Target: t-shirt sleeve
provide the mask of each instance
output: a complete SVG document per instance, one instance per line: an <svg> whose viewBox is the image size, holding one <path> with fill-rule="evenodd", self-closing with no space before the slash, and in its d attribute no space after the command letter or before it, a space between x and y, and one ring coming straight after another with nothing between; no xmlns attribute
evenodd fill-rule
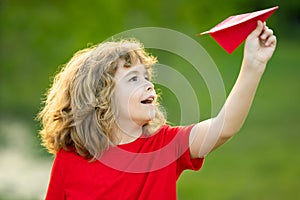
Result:
<svg viewBox="0 0 300 200"><path fill-rule="evenodd" d="M47 192L45 199L48 200L64 200L64 194L63 181L61 165L62 160L61 157L61 152L58 152L55 157L52 168L50 176L50 179L48 187Z"/></svg>
<svg viewBox="0 0 300 200"><path fill-rule="evenodd" d="M176 132L176 136L175 137L177 141L177 149L178 159L176 160L177 168L177 177L179 177L182 172L187 169L194 170L198 170L202 167L204 160L204 158L196 158L192 159L190 150L189 145L189 140L190 132L194 125L189 125L191 126L183 126L175 127Z"/></svg>

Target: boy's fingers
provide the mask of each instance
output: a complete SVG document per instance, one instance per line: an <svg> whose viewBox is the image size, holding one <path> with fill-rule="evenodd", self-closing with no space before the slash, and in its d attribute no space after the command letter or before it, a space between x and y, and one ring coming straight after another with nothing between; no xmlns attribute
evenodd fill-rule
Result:
<svg viewBox="0 0 300 200"><path fill-rule="evenodd" d="M268 28L269 27L265 27L265 28L261 35L260 36L261 39L264 40L265 40L272 35L273 35L273 30Z"/></svg>
<svg viewBox="0 0 300 200"><path fill-rule="evenodd" d="M265 46L270 46L274 44L276 44L276 37L277 36L273 35L272 36L271 35L265 43Z"/></svg>

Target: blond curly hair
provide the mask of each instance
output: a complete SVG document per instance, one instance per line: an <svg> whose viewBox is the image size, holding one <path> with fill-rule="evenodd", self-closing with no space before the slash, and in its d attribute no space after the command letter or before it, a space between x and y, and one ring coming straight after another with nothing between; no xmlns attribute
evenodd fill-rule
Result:
<svg viewBox="0 0 300 200"><path fill-rule="evenodd" d="M146 52L141 43L134 39L127 40L105 42L95 46L78 51L71 59L55 76L53 82L46 95L43 108L38 114L37 119L41 121L42 127L39 133L43 144L49 152L54 154L62 148L66 150L74 149L80 155L93 160L97 159L102 156L103 151L107 150L111 144L115 144L117 140L112 133L113 125L117 123L112 106L112 99L115 87L114 75L117 69L119 59L125 59L125 63L124 67L129 67L138 60L145 65L151 74L152 65L156 63L157 59ZM143 127L145 134L152 134L160 128L166 121L163 113L158 102L156 108L156 117Z"/></svg>

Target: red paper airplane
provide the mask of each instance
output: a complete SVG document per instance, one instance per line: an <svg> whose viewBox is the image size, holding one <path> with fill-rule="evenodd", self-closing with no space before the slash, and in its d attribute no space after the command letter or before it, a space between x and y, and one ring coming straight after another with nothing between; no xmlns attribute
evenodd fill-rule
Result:
<svg viewBox="0 0 300 200"><path fill-rule="evenodd" d="M232 53L247 37L257 26L257 21L259 20L263 22L267 20L273 13L274 11L278 9L278 6L271 8L250 13L242 14L229 17L208 31L198 34L199 35L210 34L228 53Z"/></svg>

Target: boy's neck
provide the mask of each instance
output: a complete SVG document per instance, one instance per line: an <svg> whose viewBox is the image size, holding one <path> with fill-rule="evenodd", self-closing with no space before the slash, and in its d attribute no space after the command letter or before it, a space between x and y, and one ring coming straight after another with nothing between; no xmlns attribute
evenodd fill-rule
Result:
<svg viewBox="0 0 300 200"><path fill-rule="evenodd" d="M119 124L114 127L113 132L115 135L117 139L117 145L124 144L126 144L134 141L142 135L143 130L142 126L136 125L138 124L133 124L124 126L120 124Z"/></svg>

